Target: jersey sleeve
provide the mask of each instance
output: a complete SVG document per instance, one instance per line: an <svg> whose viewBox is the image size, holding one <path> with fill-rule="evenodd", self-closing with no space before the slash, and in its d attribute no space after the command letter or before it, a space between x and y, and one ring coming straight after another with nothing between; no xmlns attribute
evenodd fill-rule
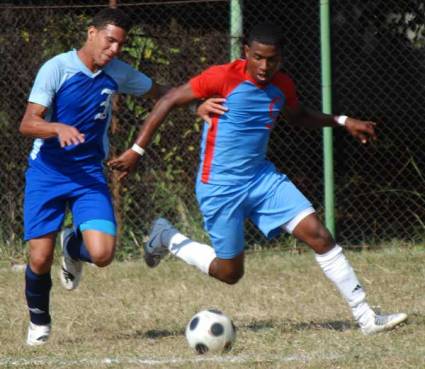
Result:
<svg viewBox="0 0 425 369"><path fill-rule="evenodd" d="M287 95L287 103L289 107L294 108L299 106L299 101L297 93L295 84L292 79L291 80L288 76Z"/></svg>
<svg viewBox="0 0 425 369"><path fill-rule="evenodd" d="M223 94L225 83L225 74L222 66L214 66L207 69L198 75L192 78L189 82L191 86L193 92L195 96L199 99L204 99L215 96L223 97L225 95Z"/></svg>
<svg viewBox="0 0 425 369"><path fill-rule="evenodd" d="M29 102L38 104L48 108L51 104L54 98L56 93L59 89L62 77L62 70L61 65L58 58L53 58L46 62L39 70L36 77L31 91L28 100Z"/></svg>
<svg viewBox="0 0 425 369"><path fill-rule="evenodd" d="M124 93L130 94L138 96L142 95L148 92L152 87L153 83L152 79L143 73L137 70L130 65L120 60L115 60L114 63L111 63L111 67L108 69L108 73L113 75L114 78L118 83L119 92Z"/></svg>
<svg viewBox="0 0 425 369"><path fill-rule="evenodd" d="M298 95L296 89L295 83L294 82L287 74L279 73L279 74L275 81L276 85L280 88L284 95L286 99L286 106L290 107L291 108L295 108L299 106L299 102Z"/></svg>

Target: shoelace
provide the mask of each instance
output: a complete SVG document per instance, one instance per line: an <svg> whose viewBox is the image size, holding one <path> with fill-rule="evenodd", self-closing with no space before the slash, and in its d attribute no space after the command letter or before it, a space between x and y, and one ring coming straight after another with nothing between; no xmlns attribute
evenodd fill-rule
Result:
<svg viewBox="0 0 425 369"><path fill-rule="evenodd" d="M62 267L62 272L63 270L64 277L66 281L72 281L70 282L74 281L75 277L74 275Z"/></svg>
<svg viewBox="0 0 425 369"><path fill-rule="evenodd" d="M379 326L385 325L388 321L389 320L389 316L377 315L375 317L375 324Z"/></svg>
<svg viewBox="0 0 425 369"><path fill-rule="evenodd" d="M45 342L47 341L49 336L47 335L43 335L39 337L35 340Z"/></svg>

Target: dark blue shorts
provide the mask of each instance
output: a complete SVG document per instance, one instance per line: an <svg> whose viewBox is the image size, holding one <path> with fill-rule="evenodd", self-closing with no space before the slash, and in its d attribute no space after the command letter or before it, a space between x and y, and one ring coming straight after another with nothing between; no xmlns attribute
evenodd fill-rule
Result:
<svg viewBox="0 0 425 369"><path fill-rule="evenodd" d="M115 225L115 217L109 189L101 167L86 173L80 173L75 176L64 174L50 168L39 168L30 166L27 170L25 175L26 181L24 204L24 239L28 240L59 231L63 224L67 207L71 210L74 227L78 228L81 224L94 220L107 221Z"/></svg>

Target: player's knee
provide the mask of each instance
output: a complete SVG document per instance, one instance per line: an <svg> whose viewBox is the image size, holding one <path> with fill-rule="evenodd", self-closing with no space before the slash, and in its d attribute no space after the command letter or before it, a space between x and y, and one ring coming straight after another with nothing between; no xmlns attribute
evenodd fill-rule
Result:
<svg viewBox="0 0 425 369"><path fill-rule="evenodd" d="M243 268L234 268L236 269L231 269L223 271L223 272L220 276L222 281L230 285L236 284L243 276L244 272Z"/></svg>
<svg viewBox="0 0 425 369"><path fill-rule="evenodd" d="M231 259L225 259L215 258L211 265L210 264L209 274L219 280L228 284L235 284L243 277L244 273L244 255L242 252L241 254Z"/></svg>
<svg viewBox="0 0 425 369"><path fill-rule="evenodd" d="M105 267L107 266L113 261L114 257L114 252L112 251L105 251L101 252L94 252L90 254L93 263L97 266L100 267Z"/></svg>
<svg viewBox="0 0 425 369"><path fill-rule="evenodd" d="M31 270L36 273L39 274L44 274L50 271L52 263L53 263L53 256L51 255L37 254L30 256L30 262Z"/></svg>
<svg viewBox="0 0 425 369"><path fill-rule="evenodd" d="M310 214L301 221L295 228L293 232L293 235L302 241L308 244L315 252L320 254L329 251L333 247L335 243L332 236L325 226L321 222L318 218L316 214Z"/></svg>
<svg viewBox="0 0 425 369"><path fill-rule="evenodd" d="M113 261L115 252L115 238L110 237L101 239L97 238L93 239L88 238L86 245L89 252L92 263L99 267L105 267L109 265Z"/></svg>
<svg viewBox="0 0 425 369"><path fill-rule="evenodd" d="M311 238L311 242L314 249L317 253L324 253L328 251L333 248L334 244L335 244L332 236L328 230L323 226L321 225L321 226L316 228L313 233Z"/></svg>

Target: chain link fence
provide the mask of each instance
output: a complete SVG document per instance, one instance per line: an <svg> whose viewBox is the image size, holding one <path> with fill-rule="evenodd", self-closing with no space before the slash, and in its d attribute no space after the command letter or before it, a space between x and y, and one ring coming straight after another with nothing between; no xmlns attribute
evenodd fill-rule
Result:
<svg viewBox="0 0 425 369"><path fill-rule="evenodd" d="M425 232L425 117L424 97L425 80L424 1L412 0L356 0L349 2L334 0L332 10L333 88L334 112L378 122L379 142L364 148L340 129L334 131L336 219L338 238L350 244L371 243L394 238L421 241ZM160 83L179 85L211 64L227 63L230 59L230 0L195 1L111 1L103 0L81 1L27 1L11 0L0 4L0 86L2 93L0 104L0 124L2 139L0 143L0 240L6 244L19 241L22 236L22 205L26 159L33 141L18 134L18 126L24 111L27 97L38 68L47 59L61 52L80 47L84 41L88 20L103 7L115 5L123 9L135 22L121 57ZM113 173L109 174L120 230L120 251L125 255L136 253L153 219L160 214L165 215L194 237L206 240L193 191L202 122L185 108L173 113L160 129L136 173L124 183L119 183ZM320 22L319 3L308 0L287 1L252 0L244 2L242 14L244 30L249 30L255 23L267 20L280 24L285 33L284 68L295 80L301 100L308 107L321 111L320 40ZM282 121L274 131L270 144L270 158L300 187L322 215L323 196L322 153L322 131L288 127ZM140 123L152 106L152 102L142 98L119 96L114 100L114 117L111 129L111 155L117 155L133 142ZM247 241L249 245L261 244L264 240L254 227L248 224Z"/></svg>

